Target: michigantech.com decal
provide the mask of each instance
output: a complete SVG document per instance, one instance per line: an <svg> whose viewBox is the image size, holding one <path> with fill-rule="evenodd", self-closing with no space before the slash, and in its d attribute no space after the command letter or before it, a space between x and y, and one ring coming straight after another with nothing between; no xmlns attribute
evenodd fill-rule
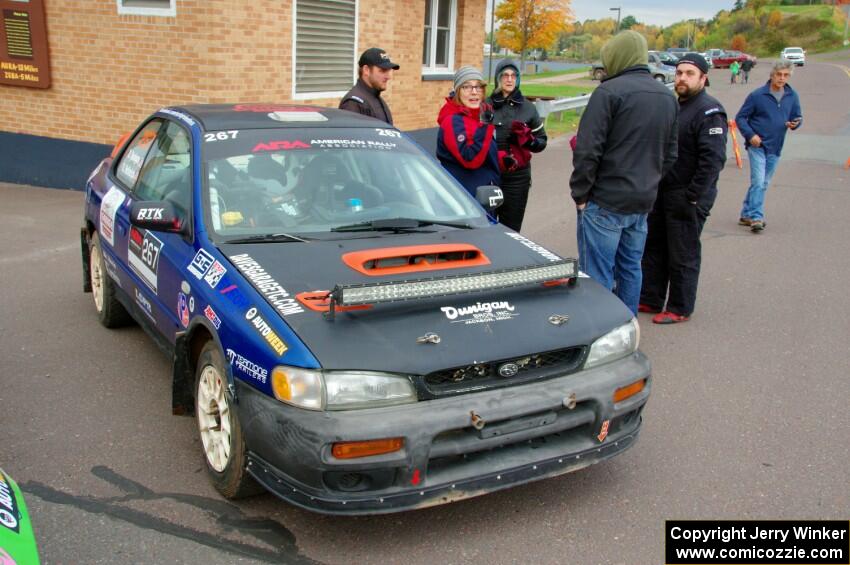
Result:
<svg viewBox="0 0 850 565"><path fill-rule="evenodd" d="M667 520L665 527L665 565L696 565L709 564L761 565L784 564L817 565L850 565L850 521L777 521L773 520L755 521L709 521Z"/></svg>

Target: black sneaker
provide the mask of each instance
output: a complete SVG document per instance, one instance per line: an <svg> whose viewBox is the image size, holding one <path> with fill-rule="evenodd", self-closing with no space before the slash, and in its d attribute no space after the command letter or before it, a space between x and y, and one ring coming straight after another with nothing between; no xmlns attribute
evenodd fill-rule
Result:
<svg viewBox="0 0 850 565"><path fill-rule="evenodd" d="M761 220L753 220L750 225L751 229L751 231L757 233L763 231L765 227L765 223Z"/></svg>

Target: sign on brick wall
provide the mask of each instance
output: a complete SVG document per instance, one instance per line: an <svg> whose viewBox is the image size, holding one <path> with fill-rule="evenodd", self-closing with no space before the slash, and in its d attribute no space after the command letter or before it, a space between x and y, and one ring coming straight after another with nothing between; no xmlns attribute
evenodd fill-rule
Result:
<svg viewBox="0 0 850 565"><path fill-rule="evenodd" d="M2 19L0 26L0 84L4 84L40 88L48 88L50 84L49 57L43 0L0 0L0 15Z"/></svg>

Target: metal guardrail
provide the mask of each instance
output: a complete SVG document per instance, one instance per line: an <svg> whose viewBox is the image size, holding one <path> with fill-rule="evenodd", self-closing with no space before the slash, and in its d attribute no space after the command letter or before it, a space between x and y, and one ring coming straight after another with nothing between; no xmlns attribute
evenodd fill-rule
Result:
<svg viewBox="0 0 850 565"><path fill-rule="evenodd" d="M534 104L541 118L545 119L549 114L572 110L576 110L584 108L587 104L590 98L591 94L587 94L569 98L561 98L552 100L534 99ZM674 90L674 82L664 83L669 89Z"/></svg>

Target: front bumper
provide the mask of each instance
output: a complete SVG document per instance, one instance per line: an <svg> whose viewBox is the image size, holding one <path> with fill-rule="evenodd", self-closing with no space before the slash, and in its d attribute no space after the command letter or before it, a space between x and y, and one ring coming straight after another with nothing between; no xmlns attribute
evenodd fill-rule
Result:
<svg viewBox="0 0 850 565"><path fill-rule="evenodd" d="M392 407L368 410L315 412L287 406L238 381L238 410L249 451L249 473L271 492L295 505L326 514L365 514L388 513L446 503L573 471L616 455L633 444L639 432L642 410L650 393L650 380L640 393L614 405L612 395L616 389L651 375L647 357L638 352L626 358L597 368L539 382ZM334 442L377 439L403 436L404 448L394 453L340 461L330 451ZM472 426L472 412L487 422L480 431Z"/></svg>

